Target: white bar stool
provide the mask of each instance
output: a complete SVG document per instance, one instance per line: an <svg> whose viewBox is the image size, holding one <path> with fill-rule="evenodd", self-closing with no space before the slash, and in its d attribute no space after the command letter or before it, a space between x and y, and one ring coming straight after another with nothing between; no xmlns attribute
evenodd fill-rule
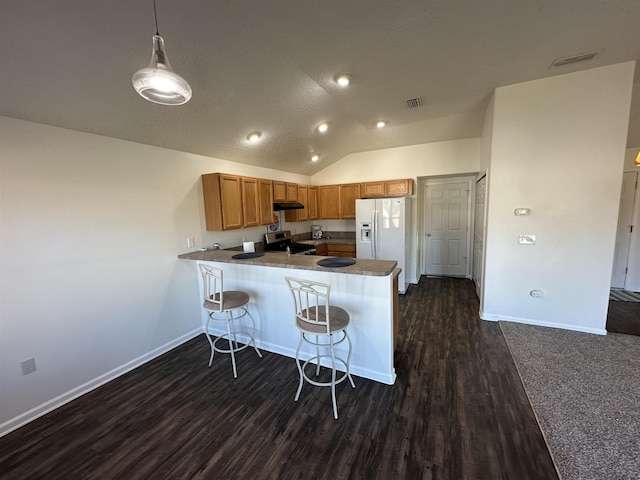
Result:
<svg viewBox="0 0 640 480"><path fill-rule="evenodd" d="M250 346L254 348L259 357L262 358L261 352L257 349L253 335L247 331L232 329L231 325L248 315L251 322L255 332L255 322L248 310L247 306L250 300L249 294L243 291L224 291L223 284L223 273L221 269L203 264L199 264L203 282L203 308L209 313L205 329L205 334L211 346L211 352L209 367L211 367L215 352L227 353L231 354L234 378L237 378L235 352L241 351ZM220 336L213 340L209 331L209 325L212 320L226 323L227 333ZM244 345L240 345L237 340L237 336L246 337L247 341ZM228 348L224 348L217 343L226 338L228 342ZM234 316L235 311L240 311L239 316ZM222 315L216 318L216 314Z"/></svg>
<svg viewBox="0 0 640 480"><path fill-rule="evenodd" d="M338 419L335 390L336 385L348 378L353 388L356 388L349 370L349 365L351 354L351 342L346 330L350 321L349 313L341 307L330 305L330 285L323 283L290 277L284 277L293 296L296 325L300 332L300 339L296 352L296 361L299 372L299 385L294 401L298 401L304 381L317 386L329 386L331 390L334 418ZM321 358L331 358L331 381L321 382L310 378L305 371L306 366L310 363L316 362L316 376L320 376ZM304 342L316 347L316 355L301 364L300 355L300 349ZM335 346L346 340L348 344L348 352L346 360L335 355ZM344 372L338 377L336 371L336 361L344 365ZM328 353L321 354L319 349L328 350ZM339 336L337 342L333 335Z"/></svg>

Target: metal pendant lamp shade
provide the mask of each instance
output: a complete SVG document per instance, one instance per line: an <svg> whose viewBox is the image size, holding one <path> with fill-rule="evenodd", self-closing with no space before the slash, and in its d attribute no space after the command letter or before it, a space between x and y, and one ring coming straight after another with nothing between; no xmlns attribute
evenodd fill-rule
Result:
<svg viewBox="0 0 640 480"><path fill-rule="evenodd" d="M192 91L190 86L187 81L173 71L170 65L164 46L164 41L162 37L157 34L153 36L153 47L151 60L148 66L135 72L132 77L132 83L135 90L145 99L155 103L166 105L180 105L189 101L192 95Z"/></svg>
<svg viewBox="0 0 640 480"><path fill-rule="evenodd" d="M153 37L153 48L150 62L147 67L140 69L133 74L132 79L132 84L134 88L141 96L147 100L158 104L167 105L181 105L189 101L192 95L192 91L190 86L186 80L172 70L164 45L164 40L159 34L157 26L157 18L155 0L153 1L154 10L154 14L156 25L156 33Z"/></svg>

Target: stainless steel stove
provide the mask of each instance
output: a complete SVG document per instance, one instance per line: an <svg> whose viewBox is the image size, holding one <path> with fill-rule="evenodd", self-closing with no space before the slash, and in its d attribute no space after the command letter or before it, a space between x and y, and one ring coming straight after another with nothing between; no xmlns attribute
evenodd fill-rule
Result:
<svg viewBox="0 0 640 480"><path fill-rule="evenodd" d="M264 251L270 251L289 252L296 255L315 255L316 251L315 247L309 245L299 244L292 241L291 237L291 233L288 229L283 231L268 233L264 235Z"/></svg>

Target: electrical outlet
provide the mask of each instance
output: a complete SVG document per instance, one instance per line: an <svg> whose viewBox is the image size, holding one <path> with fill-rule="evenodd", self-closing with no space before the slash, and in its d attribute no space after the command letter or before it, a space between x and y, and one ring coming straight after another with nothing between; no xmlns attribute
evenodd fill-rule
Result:
<svg viewBox="0 0 640 480"><path fill-rule="evenodd" d="M195 238L193 237L187 237L187 248L194 248L195 246Z"/></svg>
<svg viewBox="0 0 640 480"><path fill-rule="evenodd" d="M31 358L26 360L22 362L21 361L22 374L25 375L32 373L37 370L36 369L35 358Z"/></svg>

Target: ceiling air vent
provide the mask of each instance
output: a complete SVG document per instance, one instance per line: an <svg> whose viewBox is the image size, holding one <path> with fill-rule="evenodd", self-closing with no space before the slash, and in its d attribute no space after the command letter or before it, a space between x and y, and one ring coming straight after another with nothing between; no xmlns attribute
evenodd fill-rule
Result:
<svg viewBox="0 0 640 480"><path fill-rule="evenodd" d="M416 97L415 97L407 99L406 102L408 108L416 108L421 106L422 105L422 101L420 96Z"/></svg>
<svg viewBox="0 0 640 480"><path fill-rule="evenodd" d="M596 56L598 52L593 52L591 53L587 53L565 57L555 59L549 68L553 68L575 63L591 60Z"/></svg>

